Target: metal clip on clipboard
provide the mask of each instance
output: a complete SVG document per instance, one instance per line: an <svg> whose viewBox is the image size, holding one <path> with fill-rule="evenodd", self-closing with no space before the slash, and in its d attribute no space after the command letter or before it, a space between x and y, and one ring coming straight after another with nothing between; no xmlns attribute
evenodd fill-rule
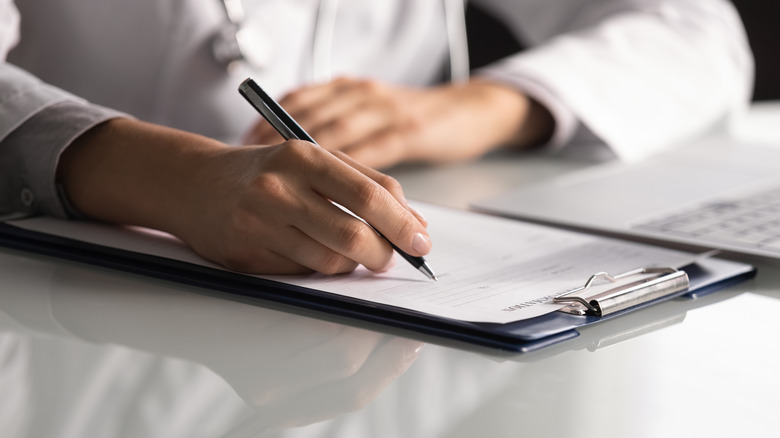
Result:
<svg viewBox="0 0 780 438"><path fill-rule="evenodd" d="M558 311L578 315L588 315L601 317L686 290L689 286L689 279L686 272L672 268L640 268L613 276L605 272L596 273L587 280L584 286L562 293L553 299L553 303L569 303ZM621 283L628 282L607 290L598 292L599 286L595 284L600 278L612 283ZM632 276L639 279L630 281ZM586 295L589 290L592 295Z"/></svg>

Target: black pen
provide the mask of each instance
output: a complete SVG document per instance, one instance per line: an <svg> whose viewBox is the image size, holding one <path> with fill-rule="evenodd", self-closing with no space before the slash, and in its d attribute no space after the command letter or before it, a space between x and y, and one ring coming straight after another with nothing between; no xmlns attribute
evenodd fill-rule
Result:
<svg viewBox="0 0 780 438"><path fill-rule="evenodd" d="M287 140L295 139L308 141L316 145L316 141L272 98L251 78L247 78L239 85L239 92L271 125L280 135ZM399 248L372 226L377 233L388 241L394 250L412 265L430 279L438 280L433 271L423 257L411 256ZM351 214L362 221L362 219L347 210Z"/></svg>

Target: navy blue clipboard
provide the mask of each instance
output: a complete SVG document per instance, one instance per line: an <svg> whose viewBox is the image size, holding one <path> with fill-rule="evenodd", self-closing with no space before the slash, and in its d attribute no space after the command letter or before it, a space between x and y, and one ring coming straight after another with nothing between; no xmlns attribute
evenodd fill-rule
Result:
<svg viewBox="0 0 780 438"><path fill-rule="evenodd" d="M440 317L396 307L374 303L330 293L150 255L142 254L22 229L5 223L0 223L0 246L103 267L208 289L240 297L264 300L401 329L469 344L521 353L533 351L577 337L577 328L614 318L680 296L693 299L754 277L756 272L754 267L746 264L715 259L705 259L683 269L688 275L691 284L687 289L633 306L602 317L575 315L557 312L509 324L474 323Z"/></svg>

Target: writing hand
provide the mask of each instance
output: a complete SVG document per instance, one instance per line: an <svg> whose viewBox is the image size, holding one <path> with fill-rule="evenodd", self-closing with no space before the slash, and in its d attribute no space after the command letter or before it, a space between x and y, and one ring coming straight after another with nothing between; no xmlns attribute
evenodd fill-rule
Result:
<svg viewBox="0 0 780 438"><path fill-rule="evenodd" d="M341 153L332 153L305 142L293 141L273 146L228 147L211 139L162 127L124 119L115 119L89 131L63 154L58 174L76 207L89 216L105 221L144 226L169 232L180 238L202 256L234 270L253 273L297 273L315 271L331 274L349 272L359 264L375 271L385 269L394 254L389 244L369 226L333 205L330 201L339 203L370 223L401 249L412 255L422 256L432 248L423 221L408 207L400 187L394 179L359 164Z"/></svg>

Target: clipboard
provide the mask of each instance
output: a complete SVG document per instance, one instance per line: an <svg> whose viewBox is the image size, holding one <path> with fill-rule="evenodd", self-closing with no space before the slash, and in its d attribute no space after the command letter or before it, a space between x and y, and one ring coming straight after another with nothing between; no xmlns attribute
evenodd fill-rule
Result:
<svg viewBox="0 0 780 438"><path fill-rule="evenodd" d="M644 336L684 323L689 312L728 301L747 292L745 288L730 288L726 290L718 290L728 287L729 282L721 283L714 279L716 272L726 273L735 265L731 261L713 258L707 258L685 268L689 275L693 292L689 292L676 299L666 300L645 308L641 311L632 313L630 317L607 318L596 323L579 326L577 330L579 335L573 339L520 355L510 352L484 348L479 351L499 361L511 361L523 363L535 362L561 354L576 351L596 352ZM709 278L710 287L701 282Z"/></svg>
<svg viewBox="0 0 780 438"><path fill-rule="evenodd" d="M596 273L571 289L563 291L554 299L568 304L563 309L537 317L506 324L478 323L446 318L411 310L362 300L280 282L160 257L133 252L28 230L2 223L0 227L0 246L189 285L237 298L260 300L267 305L281 305L284 310L304 309L339 318L339 322L361 321L402 330L405 336L414 337L426 336L423 340L446 344L450 342L471 344L518 353L532 352L579 336L577 329L621 316L670 299L683 296L692 299L753 277L756 271L753 266L742 263L705 259L683 269L663 268L643 268L621 273Z"/></svg>

